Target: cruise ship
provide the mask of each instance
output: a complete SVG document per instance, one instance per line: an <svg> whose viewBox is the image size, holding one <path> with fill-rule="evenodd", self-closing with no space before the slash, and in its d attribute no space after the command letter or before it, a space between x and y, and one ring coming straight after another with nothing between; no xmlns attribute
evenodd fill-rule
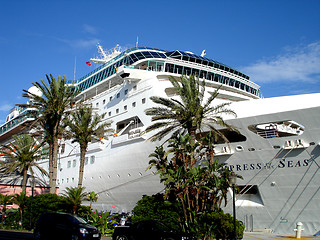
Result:
<svg viewBox="0 0 320 240"><path fill-rule="evenodd" d="M271 231L277 233L293 234L297 222L303 222L304 234L314 234L320 231L320 156L320 93L270 98L263 98L259 86L250 80L249 76L231 67L206 57L205 51L198 55L188 51L170 51L147 47L135 47L121 52L118 46L107 53L98 45L101 56L92 60L100 65L78 80L71 82L82 91L77 97L93 106L97 112L106 114L104 121L111 121L114 134L107 139L90 143L86 155L84 179L83 183L87 191L93 191L99 194L98 202L94 203L93 208L106 211L111 210L115 212L130 212L142 195L150 195L163 191L164 187L153 169L147 170L150 155L159 143L147 140L153 133L141 134L151 123L151 118L145 114L145 110L155 105L149 98L152 96L175 97L175 93L168 77L176 77L195 75L206 82L206 95L220 87L219 94L215 103L232 102L231 108L237 113L237 117L226 116L224 120L238 129L239 133L228 135L229 144L219 143L215 145L216 158L221 162L225 162L230 169L244 178L237 182L240 191L235 195L237 218L245 224L247 231ZM78 145L62 139L59 143L58 187L60 193L67 187L77 187L80 155L80 150ZM11 136L22 131L25 124L34 120L27 115L28 110L16 107L8 116L7 121L0 128L0 142L4 143L10 140ZM232 195L230 190L229 202L224 211L232 213ZM42 164L47 166L47 161L43 160Z"/></svg>

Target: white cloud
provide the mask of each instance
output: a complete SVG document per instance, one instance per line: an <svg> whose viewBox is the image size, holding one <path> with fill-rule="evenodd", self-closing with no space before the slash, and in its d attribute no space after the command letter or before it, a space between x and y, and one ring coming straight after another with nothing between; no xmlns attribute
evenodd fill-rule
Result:
<svg viewBox="0 0 320 240"><path fill-rule="evenodd" d="M86 40L82 39L78 39L78 40L71 41L72 46L76 47L77 48L92 48L90 47L95 46L101 41L98 39L90 39Z"/></svg>
<svg viewBox="0 0 320 240"><path fill-rule="evenodd" d="M87 24L83 24L83 28L84 32L92 34L96 34L98 31L96 30L98 29L93 26Z"/></svg>
<svg viewBox="0 0 320 240"><path fill-rule="evenodd" d="M12 107L12 105L7 104L3 104L1 105L0 106L0 111L5 111L5 112L9 111Z"/></svg>
<svg viewBox="0 0 320 240"><path fill-rule="evenodd" d="M59 38L56 38L57 40L65 43L74 48L88 48L86 49L93 47L97 45L97 43L101 42L101 40L96 38L86 39L79 39L71 40Z"/></svg>
<svg viewBox="0 0 320 240"><path fill-rule="evenodd" d="M304 46L293 48L286 48L285 54L276 56L271 59L267 60L262 60L256 63L249 66L242 67L241 70L245 73L249 75L253 81L258 82L269 82L278 81L287 82L298 81L314 83L320 80L320 41Z"/></svg>

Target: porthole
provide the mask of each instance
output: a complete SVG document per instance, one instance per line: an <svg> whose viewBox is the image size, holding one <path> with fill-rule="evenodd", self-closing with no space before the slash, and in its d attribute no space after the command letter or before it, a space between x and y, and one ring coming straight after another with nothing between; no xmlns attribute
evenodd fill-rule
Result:
<svg viewBox="0 0 320 240"><path fill-rule="evenodd" d="M278 145L274 145L273 148L275 149L279 149L282 148Z"/></svg>
<svg viewBox="0 0 320 240"><path fill-rule="evenodd" d="M248 151L255 151L255 148L248 148Z"/></svg>
<svg viewBox="0 0 320 240"><path fill-rule="evenodd" d="M236 151L241 152L239 151L243 151L243 147L240 145L239 144L236 148Z"/></svg>

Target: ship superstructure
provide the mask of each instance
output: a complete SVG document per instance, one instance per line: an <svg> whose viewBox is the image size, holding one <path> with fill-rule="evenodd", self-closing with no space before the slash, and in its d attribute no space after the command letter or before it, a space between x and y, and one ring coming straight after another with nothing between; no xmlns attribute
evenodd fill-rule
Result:
<svg viewBox="0 0 320 240"><path fill-rule="evenodd" d="M84 185L88 191L94 191L99 194L99 201L92 207L99 210L130 211L138 200L145 194L151 195L162 191L164 187L159 181L159 177L151 170L146 171L149 160L148 155L153 152L157 143L147 141L151 134L141 134L151 123L150 117L146 116L144 110L155 105L149 98L153 96L176 97L168 77L175 77L195 75L206 81L206 95L220 87L217 103L233 101L231 107L239 117L226 120L238 129L239 133L226 133L230 142L228 146L221 142L216 145L216 156L219 160L227 163L230 169L243 176L244 180L238 181L240 192L236 197L237 217L245 223L248 230L259 229L270 229L276 232L287 233L292 232L297 221L303 222L306 233L314 233L320 230L319 216L320 212L319 172L320 112L319 106L320 94L314 94L266 99L261 98L260 87L250 80L248 76L233 68L208 58L185 51L166 51L161 49L145 47L135 47L122 52L115 48L110 55L102 54L102 58L96 58L91 60L102 64L97 68L72 84L82 90L78 98L93 106L97 112L106 114L105 121L111 121L114 134L108 138L90 143L86 155ZM61 192L67 187L77 186L80 155L79 145L61 139L59 152L58 183ZM19 116L19 115L0 126L3 141L9 137L9 123ZM225 211L230 211L228 205ZM10 128L15 129L19 124ZM104 52L100 45L100 51Z"/></svg>

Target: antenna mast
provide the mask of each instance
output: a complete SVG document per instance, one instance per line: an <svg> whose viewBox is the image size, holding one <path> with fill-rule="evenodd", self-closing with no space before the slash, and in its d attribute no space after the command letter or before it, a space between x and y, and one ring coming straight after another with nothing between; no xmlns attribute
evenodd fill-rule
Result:
<svg viewBox="0 0 320 240"><path fill-rule="evenodd" d="M106 52L107 51L103 50L102 46L98 43L97 45L98 51L99 52L101 56L96 58L91 58L90 60L96 63L102 64L106 63L121 53L120 48L120 46L118 44L112 49Z"/></svg>

